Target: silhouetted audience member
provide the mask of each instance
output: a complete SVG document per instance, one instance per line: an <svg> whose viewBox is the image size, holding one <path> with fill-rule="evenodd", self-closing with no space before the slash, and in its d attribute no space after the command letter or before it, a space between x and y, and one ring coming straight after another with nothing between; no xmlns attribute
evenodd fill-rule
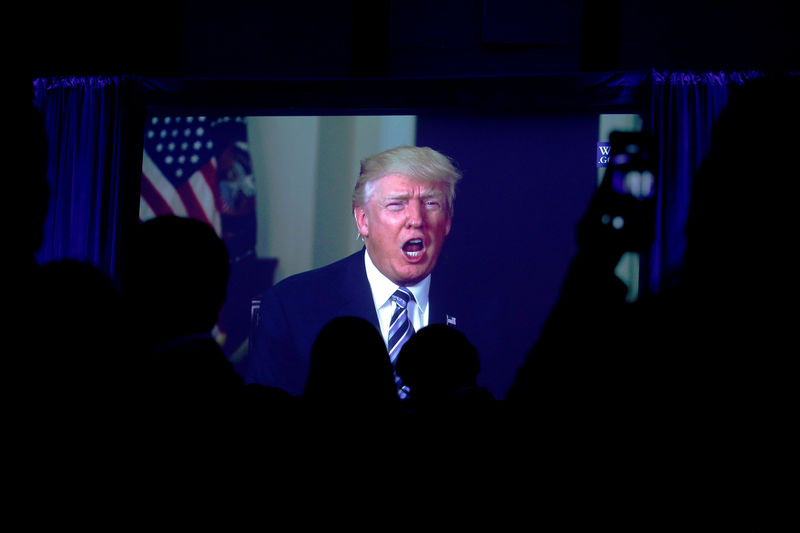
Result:
<svg viewBox="0 0 800 533"><path fill-rule="evenodd" d="M131 360L127 344L127 328L123 311L121 295L110 278L91 263L69 259L63 259L42 264L38 287L46 298L47 306L42 308L40 319L41 333L30 340L40 354L36 361L39 386L44 385L52 393L56 392L60 402L80 398L100 409L108 407L130 392Z"/></svg>
<svg viewBox="0 0 800 533"><path fill-rule="evenodd" d="M374 482L385 482L390 472L388 465L392 460L392 440L400 434L400 401L394 379L394 371L382 336L373 324L361 317L345 316L332 319L321 329L312 345L308 375L301 400L301 409L295 423L288 424L296 433L289 437L295 445L289 456L300 458L304 467L326 478L337 479L359 473L375 477Z"/></svg>
<svg viewBox="0 0 800 533"><path fill-rule="evenodd" d="M368 415L381 416L396 415L399 404L392 365L382 338L376 327L366 320L358 317L337 317L324 326L318 335L312 347L309 372L303 394L304 402L309 413L329 413L343 417Z"/></svg>
<svg viewBox="0 0 800 533"><path fill-rule="evenodd" d="M139 384L132 379L135 374L127 343L125 319L120 295L108 276L88 262L65 259L44 263L38 270L37 291L40 296L31 302L33 311L23 347L9 356L24 358L24 372L14 375L19 391L15 399L15 409L24 414L25 438L32 439L27 452L58 442L58 451L48 451L47 457L38 457L38 469L60 468L79 463L83 472L95 472L98 465L113 452L112 442L116 442L120 434L128 431L135 403L134 399Z"/></svg>
<svg viewBox="0 0 800 533"><path fill-rule="evenodd" d="M425 479L432 474L437 481L437 489L448 486L448 491L463 490L472 495L483 494L484 475L497 465L495 454L498 450L492 443L498 438L497 404L488 389L478 385L477 379L480 369L479 352L462 332L444 324L432 324L418 330L403 346L395 363L396 372L408 390L408 397L403 401L404 413L398 434L402 435L402 444L398 450L394 464L396 469L409 479Z"/></svg>
<svg viewBox="0 0 800 533"><path fill-rule="evenodd" d="M794 247L800 227L796 204L800 192L796 156L800 140L800 76L769 76L749 82L732 95L712 131L710 150L695 179L687 225L687 246L678 294L685 317L681 324L691 336L700 364L702 382L697 383L706 418L713 418L723 434L749 444L761 441L754 449L773 454L780 446L790 412L795 366L790 355L798 313L791 303L798 300L796 279L798 263Z"/></svg>
<svg viewBox="0 0 800 533"><path fill-rule="evenodd" d="M33 94L31 80L14 80L12 84L12 100L9 106L9 122L14 132L7 137L7 150L15 156L9 158L5 194L8 199L6 217L10 225L4 248L4 276L3 319L7 333L4 339L4 388L18 398L21 404L28 405L35 386L42 351L37 343L47 334L48 314L44 312L46 297L40 289L40 266L35 256L42 246L50 192L47 180L48 142L43 116L32 102Z"/></svg>
<svg viewBox="0 0 800 533"><path fill-rule="evenodd" d="M140 337L138 343L148 365L145 369L146 381L152 389L153 401L200 410L208 408L227 407L240 400L244 385L212 334L220 310L225 300L229 275L229 258L224 243L209 225L197 220L169 215L151 219L138 226L131 255L131 264L123 289Z"/></svg>
<svg viewBox="0 0 800 533"><path fill-rule="evenodd" d="M456 412L464 410L468 412L485 407L488 402L492 402L494 398L487 388L478 386L477 377L480 371L480 359L476 348L469 341L463 333L443 324L432 324L421 329L406 342L397 358L396 369L398 375L409 389L408 407L413 411L429 409L437 409Z"/></svg>
<svg viewBox="0 0 800 533"><path fill-rule="evenodd" d="M396 372L408 389L408 398L403 402L405 439L402 454L403 468L424 476L427 469L437 469L456 479L465 475L471 480L480 469L493 462L488 444L497 437L497 411L494 398L488 389L477 384L477 377L480 370L479 354L463 333L445 324L432 324L420 329L403 346L396 362Z"/></svg>
<svg viewBox="0 0 800 533"><path fill-rule="evenodd" d="M688 498L734 496L742 512L775 483L771 475L785 466L784 441L794 412L789 396L794 387L791 350L796 312L790 305L796 298L796 255L793 248L798 226L796 207L798 185L795 154L800 141L800 80L796 77L765 77L736 88L712 130L710 151L694 178L688 222L685 262L676 285L626 305L624 289L612 271L624 249L613 235L597 230L593 204L579 227L579 251L564 282L561 296L507 396L505 404L514 406L520 424L534 432L532 439L570 456L573 464L607 468L603 473L640 487L640 494L681 489Z"/></svg>

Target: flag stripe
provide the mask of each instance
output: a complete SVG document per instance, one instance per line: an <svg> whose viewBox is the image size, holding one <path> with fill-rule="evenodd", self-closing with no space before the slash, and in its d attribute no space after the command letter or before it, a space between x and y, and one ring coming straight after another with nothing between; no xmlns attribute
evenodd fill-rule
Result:
<svg viewBox="0 0 800 533"><path fill-rule="evenodd" d="M178 193L186 209L188 216L202 221L209 224L209 221L200 199L196 195L192 187L187 185L192 182L193 177L183 186L178 189Z"/></svg>
<svg viewBox="0 0 800 533"><path fill-rule="evenodd" d="M215 208L213 214L211 221L212 225L217 231L220 236L222 236L222 215L223 211L222 200L217 174L217 162L215 158L211 158L211 163L213 164L213 172L211 171L212 167L206 166L202 167L201 170L209 185L213 200L213 204Z"/></svg>
<svg viewBox="0 0 800 533"><path fill-rule="evenodd" d="M149 203L146 198L142 195L140 196L139 213L139 221L142 222L149 220L156 217L154 210L150 207Z"/></svg>
<svg viewBox="0 0 800 533"><path fill-rule="evenodd" d="M141 184L141 196L146 202L155 216L174 213L170 206L149 179L143 173L143 178Z"/></svg>
<svg viewBox="0 0 800 533"><path fill-rule="evenodd" d="M172 213L179 216L187 216L187 211L176 189L166 177L161 172L145 151L143 157L143 176L150 182L170 208Z"/></svg>
<svg viewBox="0 0 800 533"><path fill-rule="evenodd" d="M205 212L205 216L209 224L221 235L220 208L218 194L215 192L218 191L216 176L216 160L213 158L189 179L189 185L198 199Z"/></svg>

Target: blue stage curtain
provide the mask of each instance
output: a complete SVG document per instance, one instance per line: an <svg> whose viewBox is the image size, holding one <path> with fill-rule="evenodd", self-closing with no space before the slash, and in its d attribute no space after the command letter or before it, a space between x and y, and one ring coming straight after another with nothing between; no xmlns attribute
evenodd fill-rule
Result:
<svg viewBox="0 0 800 533"><path fill-rule="evenodd" d="M90 262L112 278L119 274L119 238L123 231L127 197L130 193L126 191L126 169L131 167L130 157L140 142L130 135L140 134L141 125L134 122L138 116L137 81L134 77L78 77L40 78L34 80L34 102L44 116L49 145L48 176L51 192L43 242L37 256L39 263L66 258Z"/></svg>
<svg viewBox="0 0 800 533"><path fill-rule="evenodd" d="M664 72L652 71L649 82L651 91L649 115L645 120L646 128L655 135L659 159L659 184L655 239L650 256L646 260L647 279L642 279L642 286L653 292L657 292L673 284L682 266L686 244L685 227L689 207L692 179L709 150L712 127L720 112L726 105L731 92L748 80L761 76L759 72Z"/></svg>

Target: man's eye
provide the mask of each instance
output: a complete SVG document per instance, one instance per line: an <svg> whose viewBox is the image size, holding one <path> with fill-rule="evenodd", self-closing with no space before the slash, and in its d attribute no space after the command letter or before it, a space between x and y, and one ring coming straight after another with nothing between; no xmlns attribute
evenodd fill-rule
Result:
<svg viewBox="0 0 800 533"><path fill-rule="evenodd" d="M391 202L385 205L388 210L396 211L400 210L403 208L403 204L399 202Z"/></svg>
<svg viewBox="0 0 800 533"><path fill-rule="evenodd" d="M437 208L441 205L438 201L434 200L427 200L425 204L427 208L432 209Z"/></svg>

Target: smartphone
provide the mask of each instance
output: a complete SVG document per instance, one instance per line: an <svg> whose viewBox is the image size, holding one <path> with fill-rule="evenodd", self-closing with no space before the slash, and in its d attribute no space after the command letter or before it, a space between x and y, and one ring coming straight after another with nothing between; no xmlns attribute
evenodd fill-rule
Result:
<svg viewBox="0 0 800 533"><path fill-rule="evenodd" d="M610 133L610 154L607 174L610 174L611 186L613 190L619 194L628 195L641 200L653 198L655 194L656 179L654 159L653 140L650 135L642 132L627 132L615 131Z"/></svg>
<svg viewBox="0 0 800 533"><path fill-rule="evenodd" d="M657 182L657 169L654 139L649 133L643 132L612 131L609 136L610 145L609 162L600 187L605 189L603 196L604 200L600 207L600 222L610 227L621 242L624 248L630 251L644 251L652 242L654 234Z"/></svg>

